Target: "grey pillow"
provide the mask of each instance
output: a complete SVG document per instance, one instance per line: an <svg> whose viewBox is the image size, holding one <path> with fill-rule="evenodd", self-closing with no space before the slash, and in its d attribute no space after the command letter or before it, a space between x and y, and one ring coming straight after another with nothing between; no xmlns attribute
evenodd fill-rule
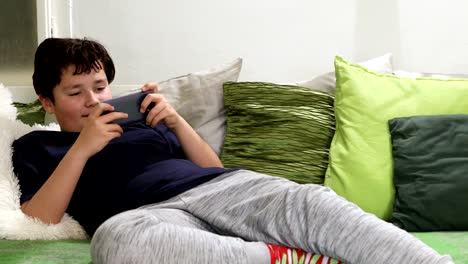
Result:
<svg viewBox="0 0 468 264"><path fill-rule="evenodd" d="M186 75L170 79L159 83L159 92L164 95L168 101L174 108L194 129L208 144L216 153L219 157L224 140L226 125L226 114L223 101L223 83L231 81L237 81L242 67L242 59L238 58L230 62L220 65L207 70L196 72Z"/></svg>

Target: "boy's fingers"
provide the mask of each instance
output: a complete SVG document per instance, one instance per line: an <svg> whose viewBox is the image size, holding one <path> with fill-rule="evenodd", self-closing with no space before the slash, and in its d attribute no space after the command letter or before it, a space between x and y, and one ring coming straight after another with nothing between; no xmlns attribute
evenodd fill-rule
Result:
<svg viewBox="0 0 468 264"><path fill-rule="evenodd" d="M115 138L119 137L123 134L122 133L114 131L109 133L111 134L110 135L112 139Z"/></svg>
<svg viewBox="0 0 468 264"><path fill-rule="evenodd" d="M164 123L165 118L169 116L169 112L167 111L166 110L168 106L166 105L158 105L158 106L153 108L148 114L147 123L153 127L155 127L159 122L163 122Z"/></svg>
<svg viewBox="0 0 468 264"><path fill-rule="evenodd" d="M96 105L92 111L89 115L90 116L96 118L100 116L103 112L108 111L113 111L114 109L115 108L111 105L106 103L102 103L103 102L96 104Z"/></svg>
<svg viewBox="0 0 468 264"><path fill-rule="evenodd" d="M123 133L123 129L120 125L116 124L112 124L108 125L110 126L110 131L113 132L117 132L121 134Z"/></svg>
<svg viewBox="0 0 468 264"><path fill-rule="evenodd" d="M157 93L158 91L158 86L156 82L151 82L153 83L147 83L143 85L142 90L143 91L153 90L154 93Z"/></svg>
<svg viewBox="0 0 468 264"><path fill-rule="evenodd" d="M142 113L146 111L148 107L151 103L156 103L154 104L158 105L158 102L161 101L162 95L160 94L153 93L145 96L145 97L141 103L140 106L140 112Z"/></svg>
<svg viewBox="0 0 468 264"><path fill-rule="evenodd" d="M150 124L151 124L153 119L159 115L163 110L166 107L162 104L157 104L148 112L146 121Z"/></svg>
<svg viewBox="0 0 468 264"><path fill-rule="evenodd" d="M128 114L127 113L119 112L112 112L105 114L100 117L101 121L105 123L109 123L117 119L123 119L128 118Z"/></svg>

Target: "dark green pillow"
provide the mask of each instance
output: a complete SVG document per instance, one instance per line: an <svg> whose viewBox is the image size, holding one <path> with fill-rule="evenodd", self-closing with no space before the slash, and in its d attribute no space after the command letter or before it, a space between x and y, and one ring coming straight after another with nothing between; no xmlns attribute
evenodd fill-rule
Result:
<svg viewBox="0 0 468 264"><path fill-rule="evenodd" d="M468 115L435 115L433 116L416 116L389 120L389 125L392 141L394 169L395 201L392 216L392 223L408 231L433 231L468 230Z"/></svg>
<svg viewBox="0 0 468 264"><path fill-rule="evenodd" d="M226 167L240 167L259 172L282 177L301 183L310 183L323 184L325 172L328 165L328 151L334 132L334 112L333 108L334 96L326 93L302 87L259 82L229 82L224 84L224 101L227 113L227 129L221 157L222 161Z"/></svg>
<svg viewBox="0 0 468 264"><path fill-rule="evenodd" d="M17 109L17 119L28 125L40 124L44 124L45 116L45 111L42 106L39 100L35 100L34 102L28 103L24 103L14 102L13 104Z"/></svg>

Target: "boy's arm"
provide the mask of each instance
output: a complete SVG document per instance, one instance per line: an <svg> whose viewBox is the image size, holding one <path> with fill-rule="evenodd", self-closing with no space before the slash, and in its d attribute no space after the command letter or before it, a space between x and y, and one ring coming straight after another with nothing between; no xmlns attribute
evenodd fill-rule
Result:
<svg viewBox="0 0 468 264"><path fill-rule="evenodd" d="M193 162L198 165L202 167L223 167L222 163L216 154L212 149L196 132L181 116L177 124L172 130L177 137L187 157Z"/></svg>
<svg viewBox="0 0 468 264"><path fill-rule="evenodd" d="M155 127L160 121L172 130L177 137L188 159L202 167L223 167L222 163L216 154L211 148L196 132L172 107L167 101L164 96L158 93L157 83L151 83L149 84L145 84L142 89L144 91L153 90L154 92L146 96L142 102L140 111L145 112L147 108L151 103L155 103L155 105L148 113L146 121L148 125Z"/></svg>
<svg viewBox="0 0 468 264"><path fill-rule="evenodd" d="M47 180L29 201L23 202L21 209L25 214L38 219L45 223L55 224L60 222L68 206L84 167L89 158L106 146L110 140L120 136L123 132L122 128L116 124L110 124L108 123L118 118L125 118L129 115L123 113L115 112L100 116L103 111L112 111L113 107L107 104L99 104L88 117L76 141Z"/></svg>
<svg viewBox="0 0 468 264"><path fill-rule="evenodd" d="M80 153L80 151L72 147L64 157L52 174L31 199L31 200L24 202L21 206L22 211L29 216L37 218L45 223L55 224L60 222L68 206L79 178L88 159Z"/></svg>

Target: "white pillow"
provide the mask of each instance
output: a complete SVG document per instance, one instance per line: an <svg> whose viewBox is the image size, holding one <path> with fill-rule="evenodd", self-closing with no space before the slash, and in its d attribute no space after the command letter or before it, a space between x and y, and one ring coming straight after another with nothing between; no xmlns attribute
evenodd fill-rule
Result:
<svg viewBox="0 0 468 264"><path fill-rule="evenodd" d="M410 78L418 78L422 77L423 78L431 78L446 79L459 78L466 79L468 78L468 74L455 74L435 73L429 73L415 72L411 72L403 70L396 70L392 73L397 76L401 77Z"/></svg>
<svg viewBox="0 0 468 264"><path fill-rule="evenodd" d="M336 89L336 84L335 71L327 73L317 76L310 80L300 81L295 83L296 85L313 89L329 93L334 93ZM393 69L392 54L389 53L363 62L357 63L371 70L383 73L392 73Z"/></svg>
<svg viewBox="0 0 468 264"><path fill-rule="evenodd" d="M0 84L0 115L9 119L14 120L16 119L17 112L16 108L12 105L12 96L10 91L1 83Z"/></svg>
<svg viewBox="0 0 468 264"><path fill-rule="evenodd" d="M159 83L160 92L166 97L168 101L175 109L195 130L211 147L219 157L224 140L226 127L226 114L224 106L223 87L223 83L230 81L237 81L242 65L242 59L238 58L232 62L215 67L208 70L198 72L170 79Z"/></svg>
<svg viewBox="0 0 468 264"><path fill-rule="evenodd" d="M59 224L52 225L48 225L25 215L21 210L19 202L20 190L17 177L13 174L12 157L12 150L11 145L14 140L34 130L39 129L59 130L58 124L52 124L48 127L38 125L31 127L16 120L16 109L12 104L11 93L0 84L0 239L86 239L87 235L83 228L74 220L66 214Z"/></svg>

